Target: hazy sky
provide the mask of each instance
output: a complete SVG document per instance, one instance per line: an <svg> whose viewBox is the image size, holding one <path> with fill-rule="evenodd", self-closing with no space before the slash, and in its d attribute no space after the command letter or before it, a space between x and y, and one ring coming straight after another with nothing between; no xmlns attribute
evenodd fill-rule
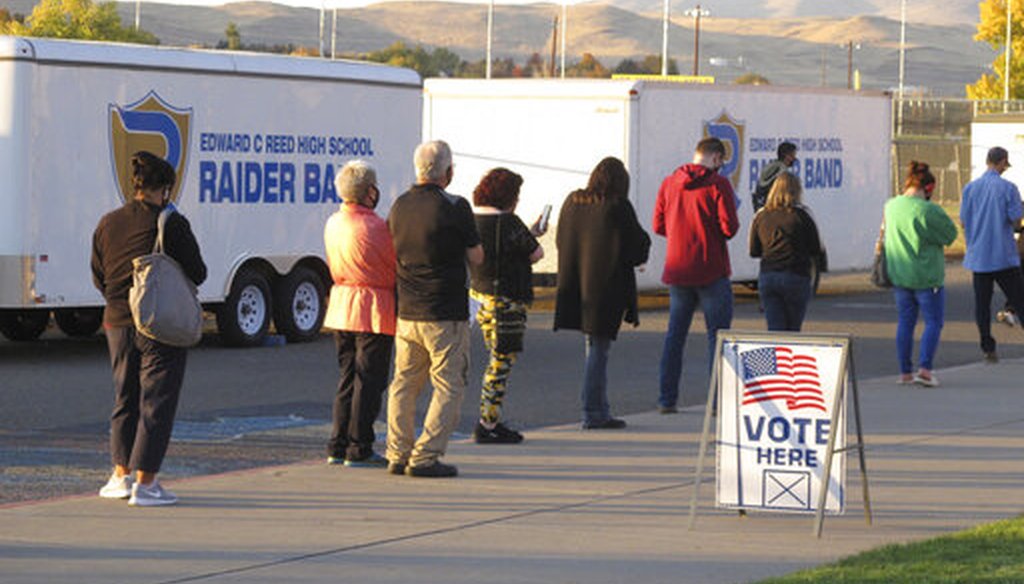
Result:
<svg viewBox="0 0 1024 584"><path fill-rule="evenodd" d="M392 1L409 1L407 0L323 0L324 5L330 8L334 7L341 8L356 8L374 4ZM201 5L207 6L228 4L223 0L158 0L164 2L178 4ZM294 6L321 7L321 0L270 0L276 3ZM538 0L495 0L496 5L509 4L526 4L539 3ZM447 1L474 4L488 4L490 0L445 0ZM570 6L587 0L564 0ZM547 3L562 5L563 0L547 0Z"/></svg>

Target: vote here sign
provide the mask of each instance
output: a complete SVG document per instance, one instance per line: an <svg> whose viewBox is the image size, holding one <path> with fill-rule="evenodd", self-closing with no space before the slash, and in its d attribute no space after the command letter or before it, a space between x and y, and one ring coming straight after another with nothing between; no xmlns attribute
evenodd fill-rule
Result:
<svg viewBox="0 0 1024 584"><path fill-rule="evenodd" d="M825 510L833 515L844 511L845 476L845 407L841 407L836 429L831 428L832 412L835 396L847 374L842 343L818 339L801 341L799 335L770 337L761 336L756 342L725 337L719 357L719 395L717 477L717 506L726 508L797 512L816 512L823 483L826 453L830 432L837 432Z"/></svg>

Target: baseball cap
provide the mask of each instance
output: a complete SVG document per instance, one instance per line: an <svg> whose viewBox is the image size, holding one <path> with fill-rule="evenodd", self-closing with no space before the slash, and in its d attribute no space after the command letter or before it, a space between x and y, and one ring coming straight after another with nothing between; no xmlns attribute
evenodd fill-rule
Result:
<svg viewBox="0 0 1024 584"><path fill-rule="evenodd" d="M989 149L987 154L986 161L987 164L996 164L1003 161L1007 161L1007 166L1010 166L1008 159L1008 153L1006 149L998 146Z"/></svg>

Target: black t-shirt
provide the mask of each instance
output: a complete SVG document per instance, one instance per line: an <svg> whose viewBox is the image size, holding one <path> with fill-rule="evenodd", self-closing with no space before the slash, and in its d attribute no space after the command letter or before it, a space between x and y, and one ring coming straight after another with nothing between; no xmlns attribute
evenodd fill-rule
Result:
<svg viewBox="0 0 1024 584"><path fill-rule="evenodd" d="M397 261L398 315L402 319L416 321L468 320L466 250L481 244L471 208L466 199L447 193L437 185L414 185L394 202L388 218L388 224L393 238Z"/></svg>
<svg viewBox="0 0 1024 584"><path fill-rule="evenodd" d="M471 281L472 289L485 294L501 296L521 302L533 302L531 255L540 245L519 217L513 213L501 214L479 214L475 216L476 223L482 242L485 254L485 260L483 264L471 267ZM499 277L498 291L493 288L496 272ZM500 232L496 235L500 223ZM496 246L501 248L497 253Z"/></svg>

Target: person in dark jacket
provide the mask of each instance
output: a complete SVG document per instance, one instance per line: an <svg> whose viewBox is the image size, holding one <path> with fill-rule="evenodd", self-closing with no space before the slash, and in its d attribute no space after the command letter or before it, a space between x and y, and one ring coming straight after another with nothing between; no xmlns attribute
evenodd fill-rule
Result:
<svg viewBox="0 0 1024 584"><path fill-rule="evenodd" d="M758 291L765 313L768 331L800 331L812 292L811 269L813 258L821 256L823 252L816 224L801 203L802 189L800 179L789 173L782 173L776 179L770 191L765 205L754 217L750 232L749 251L751 257L761 258L758 285Z"/></svg>
<svg viewBox="0 0 1024 584"><path fill-rule="evenodd" d="M101 219L93 236L91 267L94 283L105 297L104 326L112 366L115 396L110 435L113 473L99 493L103 498L126 499L133 506L157 506L177 503L176 496L162 487L156 479L169 444L186 364L187 349L164 344L139 334L134 326L128 303L133 271L132 259L152 253L157 234L157 219L168 203L176 179L173 167L166 161L148 152L139 151L130 159L135 197ZM207 271L187 218L176 212L167 217L162 250L180 264L188 278L198 285L206 279Z"/></svg>
<svg viewBox="0 0 1024 584"><path fill-rule="evenodd" d="M629 175L620 159L609 157L602 160L591 173L588 186L569 195L561 208L556 235L558 254L558 279L554 329L580 330L584 335L586 344L586 359L581 397L584 429L617 429L626 427L625 421L611 416L607 395L606 367L611 342L615 339L623 320L638 326L637 292L634 268L647 261L651 240L638 221L634 209L628 199Z"/></svg>
<svg viewBox="0 0 1024 584"><path fill-rule="evenodd" d="M777 159L764 167L760 172L756 188L752 195L753 212L755 213L765 205L770 191L777 177L788 172L797 160L797 146L790 142L782 142L777 148Z"/></svg>
<svg viewBox="0 0 1024 584"><path fill-rule="evenodd" d="M482 241L485 260L481 265L471 266L471 297L481 305L476 315L489 355L489 363L483 375L480 406L480 417L473 434L476 443L515 444L522 442L524 435L500 422L508 379L517 354L521 352L529 305L533 302L532 264L543 258L543 250L536 238L541 235L540 220L529 229L515 213L523 180L521 176L505 168L494 168L485 175L473 192L476 225Z"/></svg>

